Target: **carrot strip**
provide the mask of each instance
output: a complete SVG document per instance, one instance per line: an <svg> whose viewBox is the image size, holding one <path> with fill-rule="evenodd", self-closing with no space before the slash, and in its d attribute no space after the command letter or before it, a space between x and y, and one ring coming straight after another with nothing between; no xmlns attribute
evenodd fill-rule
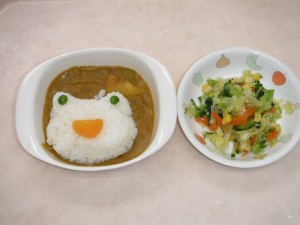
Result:
<svg viewBox="0 0 300 225"><path fill-rule="evenodd" d="M198 134L196 133L194 134L198 141L204 145L206 145L206 143L205 139L201 136Z"/></svg>
<svg viewBox="0 0 300 225"><path fill-rule="evenodd" d="M247 155L247 153L248 155L250 151L244 150L243 154L241 156L243 157Z"/></svg>
<svg viewBox="0 0 300 225"><path fill-rule="evenodd" d="M222 126L222 119L217 112L213 111L211 113L212 117L216 120L217 125Z"/></svg>
<svg viewBox="0 0 300 225"><path fill-rule="evenodd" d="M228 124L235 125L245 125L247 122L248 121L246 116L244 115L240 115L233 117L230 123Z"/></svg>
<svg viewBox="0 0 300 225"><path fill-rule="evenodd" d="M279 133L275 130L271 130L268 134L266 138L268 141L271 141L277 137Z"/></svg>
<svg viewBox="0 0 300 225"><path fill-rule="evenodd" d="M250 138L250 143L251 145L254 144L257 138L257 136L255 135Z"/></svg>
<svg viewBox="0 0 300 225"><path fill-rule="evenodd" d="M215 123L211 123L209 126L209 129L213 131L217 129L218 127L219 126Z"/></svg>
<svg viewBox="0 0 300 225"><path fill-rule="evenodd" d="M246 110L244 114L246 118L247 118L253 115L257 112L258 108L256 107L248 107L250 108L246 108Z"/></svg>
<svg viewBox="0 0 300 225"><path fill-rule="evenodd" d="M270 110L271 113L275 113L276 111L276 107L272 107Z"/></svg>
<svg viewBox="0 0 300 225"><path fill-rule="evenodd" d="M203 119L201 117L197 117L196 116L195 121L205 126L208 126L208 117L206 114Z"/></svg>

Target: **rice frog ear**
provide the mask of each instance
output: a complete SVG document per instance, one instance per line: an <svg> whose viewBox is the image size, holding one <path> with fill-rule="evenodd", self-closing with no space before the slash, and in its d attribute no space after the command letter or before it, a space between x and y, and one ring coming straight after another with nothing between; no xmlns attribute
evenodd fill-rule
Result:
<svg viewBox="0 0 300 225"><path fill-rule="evenodd" d="M65 95L60 95L60 97L58 99L58 103L61 105L65 105L67 103L68 99L69 98Z"/></svg>

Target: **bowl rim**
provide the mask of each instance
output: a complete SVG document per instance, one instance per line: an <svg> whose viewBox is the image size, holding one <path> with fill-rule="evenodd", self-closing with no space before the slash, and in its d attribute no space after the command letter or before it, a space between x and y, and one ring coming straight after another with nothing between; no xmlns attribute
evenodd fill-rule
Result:
<svg viewBox="0 0 300 225"><path fill-rule="evenodd" d="M34 66L25 76L22 80L17 93L15 113L15 126L19 142L25 151L34 157L51 165L66 169L78 171L101 171L115 169L131 165L148 157L162 148L170 139L175 129L177 117L177 102L175 85L171 75L164 65L154 58L141 52L124 48L86 48L84 49L79 49L62 53L48 59ZM40 148L42 147L37 147L33 140L31 140L32 145L29 147L28 141L30 135L24 136L24 132L21 128L23 124L22 119L22 102L24 98L25 89L30 79L34 76L36 76L37 71L49 65L57 63L57 61L64 60L64 58L81 53L95 53L102 54L112 53L124 55L128 54L137 58L150 67L155 67L155 70L159 71L160 75L159 79L164 79L164 84L167 84L168 94L171 98L171 100L168 104L173 110L174 114L168 114L166 124L159 130L157 130L157 134L153 134L153 139L156 135L159 141L152 147L153 151L149 151L145 150L143 153L132 159L118 164L99 166L80 166L63 163L59 161L53 160L50 161L39 154L35 148ZM151 76L155 77L152 79L158 79L155 74L151 72Z"/></svg>
<svg viewBox="0 0 300 225"><path fill-rule="evenodd" d="M208 60L216 56L220 56L223 54L235 52L245 52L249 54L253 54L260 55L269 60L274 62L279 65L280 68L284 68L289 77L292 81L297 83L299 87L298 93L300 89L299 80L290 68L282 62L271 55L261 50L245 47L229 47L215 50L203 55L192 64L186 71L182 77L177 91L177 108L178 120L181 128L185 136L195 149L201 153L209 159L223 165L235 168L255 168L265 166L277 161L284 156L293 149L298 142L300 138L300 131L295 135L294 140L289 146L288 150L283 151L267 160L253 161L240 161L227 159L224 157L218 157L214 152L207 149L190 136L188 130L190 129L184 120L184 113L182 108L183 102L182 103L183 93L183 86L194 69L198 67L203 61Z"/></svg>

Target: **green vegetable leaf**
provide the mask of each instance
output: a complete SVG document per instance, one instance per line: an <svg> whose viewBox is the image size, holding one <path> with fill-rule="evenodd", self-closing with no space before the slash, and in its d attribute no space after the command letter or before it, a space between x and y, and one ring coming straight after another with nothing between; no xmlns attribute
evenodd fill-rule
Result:
<svg viewBox="0 0 300 225"><path fill-rule="evenodd" d="M241 88L239 88L236 86L232 84L229 84L228 87L229 87L229 91L231 96L235 96L239 97L243 95L243 92Z"/></svg>
<svg viewBox="0 0 300 225"><path fill-rule="evenodd" d="M208 84L213 87L214 87L214 86L218 81L217 80L209 79L207 80L207 84Z"/></svg>
<svg viewBox="0 0 300 225"><path fill-rule="evenodd" d="M222 92L220 94L221 96L225 97L229 97L233 96L231 95L229 86L230 84L230 80L228 83L227 81L224 85Z"/></svg>
<svg viewBox="0 0 300 225"><path fill-rule="evenodd" d="M270 89L272 90L266 90L264 94L261 98L261 100L260 98L261 104L258 110L258 113L260 113L271 108L272 106L274 93L274 89Z"/></svg>
<svg viewBox="0 0 300 225"><path fill-rule="evenodd" d="M186 112L191 118L198 117L204 117L202 116L206 115L206 109L207 111L206 105L203 105L199 104L199 106L197 105L193 99L192 98L189 104L188 104L186 108Z"/></svg>
<svg viewBox="0 0 300 225"><path fill-rule="evenodd" d="M252 150L254 154L258 154L262 153L267 146L266 142L267 141L263 140L259 142L255 142L252 147Z"/></svg>
<svg viewBox="0 0 300 225"><path fill-rule="evenodd" d="M266 90L260 82L261 81L255 81L255 94L257 99L259 99L265 94Z"/></svg>

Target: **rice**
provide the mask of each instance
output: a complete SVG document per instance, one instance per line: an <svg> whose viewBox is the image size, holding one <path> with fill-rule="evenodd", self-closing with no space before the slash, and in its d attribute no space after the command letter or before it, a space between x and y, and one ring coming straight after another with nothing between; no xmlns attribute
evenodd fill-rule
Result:
<svg viewBox="0 0 300 225"><path fill-rule="evenodd" d="M59 92L53 96L53 107L50 116L51 118L46 130L47 138L47 143L52 146L55 151L64 158L70 161L85 164L92 164L114 158L127 152L132 147L138 131L134 120L132 116L132 111L129 102L121 93L115 92L110 93L103 97L103 92L94 99L79 99L74 97L67 93ZM95 138L89 138L83 137L74 131L72 124L74 120L91 120L99 118L103 120L103 127L100 133ZM66 95L68 98L67 104L62 105L58 103L58 98L62 95ZM119 102L114 105L110 102L110 96L119 96Z"/></svg>

